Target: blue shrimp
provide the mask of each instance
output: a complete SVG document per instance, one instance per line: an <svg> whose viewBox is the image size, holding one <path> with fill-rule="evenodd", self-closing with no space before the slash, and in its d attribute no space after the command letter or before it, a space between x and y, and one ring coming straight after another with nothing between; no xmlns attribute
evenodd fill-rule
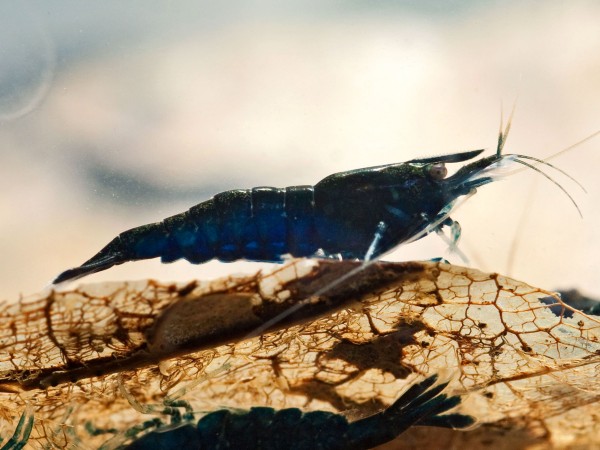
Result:
<svg viewBox="0 0 600 450"><path fill-rule="evenodd" d="M285 188L259 187L251 189L226 191L183 212L158 222L134 228L120 234L94 256L79 267L67 270L56 277L53 284L71 280L127 262L158 257L166 263L182 259L197 264L216 259L226 262L242 259L251 261L282 262L285 255L300 257L314 256L366 260L376 258L401 244L414 241L433 231L440 232L443 226L451 226L454 244L459 239L460 227L448 215L459 197L474 194L477 188L498 179L495 171L510 162L518 163L539 172L559 187L577 207L569 193L553 179L527 160L543 164L564 173L548 162L524 155L501 153L508 130L500 133L496 153L465 165L448 178L445 164L465 162L481 154L484 150L476 150L348 171L330 175L313 186L293 186Z"/></svg>
<svg viewBox="0 0 600 450"><path fill-rule="evenodd" d="M433 375L418 383L413 385L388 408L369 417L349 423L344 416L325 411L303 412L296 408L277 410L266 407L256 407L244 412L233 412L229 410L220 410L212 412L200 419L196 425L189 424L166 431L154 431L138 439L125 448L128 450L144 449L157 450L188 448L208 450L229 449L306 449L367 449L390 441L414 425L431 426L450 428L467 428L476 421L473 417L458 413L442 414L458 405L462 399L458 396L448 396L442 393L448 383L436 384L437 375Z"/></svg>

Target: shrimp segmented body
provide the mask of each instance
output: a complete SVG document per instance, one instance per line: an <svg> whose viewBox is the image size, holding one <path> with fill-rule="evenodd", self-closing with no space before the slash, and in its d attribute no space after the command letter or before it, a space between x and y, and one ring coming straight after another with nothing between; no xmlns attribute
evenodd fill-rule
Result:
<svg viewBox="0 0 600 450"><path fill-rule="evenodd" d="M476 188L496 180L496 171L510 163L519 163L541 173L567 192L544 172L523 160L531 160L559 170L545 161L522 155L502 155L501 151L508 130L500 135L497 153L463 165L453 176L447 176L446 164L465 162L481 155L482 149L348 171L330 175L313 186L293 186L284 188L258 187L251 189L226 191L181 213L158 222L131 229L120 234L94 256L80 266L63 272L54 280L54 284L74 279L130 261L160 257L163 262L171 262L182 258L196 264L215 259L226 262L242 259L253 261L281 262L285 254L297 257L314 256L366 260L378 257L403 243L414 241L433 231L439 232L443 226L452 226L453 241L458 240L460 228L448 216L457 199L474 193Z"/></svg>

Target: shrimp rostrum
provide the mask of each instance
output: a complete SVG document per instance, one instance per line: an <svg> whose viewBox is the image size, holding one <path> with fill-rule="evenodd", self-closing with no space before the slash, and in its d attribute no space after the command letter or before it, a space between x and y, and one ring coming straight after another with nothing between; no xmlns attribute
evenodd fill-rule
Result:
<svg viewBox="0 0 600 450"><path fill-rule="evenodd" d="M172 262L182 258L196 264L215 259L226 262L242 259L253 261L281 262L286 254L301 258L310 256L368 260L384 254L400 244L414 241L445 226L452 226L454 242L458 239L460 228L448 215L458 199L473 194L477 188L498 179L502 168L513 163L521 164L539 172L556 184L573 200L564 188L533 164L540 163L561 171L545 161L523 155L501 155L505 134L501 133L496 154L466 164L450 177L445 164L466 162L480 155L484 150L475 150L337 173L326 177L315 185L293 186L284 188L264 187L222 192L182 213L158 222L134 228L120 234L94 256L80 266L61 273L52 283L57 283L78 278L125 262L160 257L163 262Z"/></svg>

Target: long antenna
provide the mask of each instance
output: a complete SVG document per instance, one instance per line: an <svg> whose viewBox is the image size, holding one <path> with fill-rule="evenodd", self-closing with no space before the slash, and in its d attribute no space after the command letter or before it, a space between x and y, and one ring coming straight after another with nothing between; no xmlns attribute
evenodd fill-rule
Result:
<svg viewBox="0 0 600 450"><path fill-rule="evenodd" d="M554 158L588 141L600 134L600 130L598 130L577 142L569 146L564 149L557 152L543 159L546 161L550 159Z"/></svg>

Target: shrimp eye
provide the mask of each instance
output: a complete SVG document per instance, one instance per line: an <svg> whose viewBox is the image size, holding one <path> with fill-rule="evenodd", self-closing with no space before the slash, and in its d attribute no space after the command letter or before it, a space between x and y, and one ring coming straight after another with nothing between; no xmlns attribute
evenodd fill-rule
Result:
<svg viewBox="0 0 600 450"><path fill-rule="evenodd" d="M445 178L448 172L446 168L444 163L437 163L431 165L428 170L429 174L429 176L435 180L441 180Z"/></svg>

